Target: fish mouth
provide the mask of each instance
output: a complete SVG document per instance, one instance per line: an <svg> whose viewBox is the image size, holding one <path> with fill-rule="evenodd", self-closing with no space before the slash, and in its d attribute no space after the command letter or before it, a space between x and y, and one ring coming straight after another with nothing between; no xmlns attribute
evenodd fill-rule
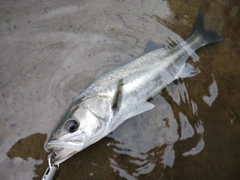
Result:
<svg viewBox="0 0 240 180"><path fill-rule="evenodd" d="M83 149L83 143L81 142L68 142L57 140L53 140L48 142L45 144L45 149L46 151L54 149L53 150L54 155L51 160L51 161L53 165L57 165L61 163L69 158L75 154Z"/></svg>
<svg viewBox="0 0 240 180"><path fill-rule="evenodd" d="M51 160L51 161L53 165L57 165L63 162L68 159L72 156L78 152L76 151L74 151L70 149L60 148L55 148L53 152L54 154L54 155Z"/></svg>

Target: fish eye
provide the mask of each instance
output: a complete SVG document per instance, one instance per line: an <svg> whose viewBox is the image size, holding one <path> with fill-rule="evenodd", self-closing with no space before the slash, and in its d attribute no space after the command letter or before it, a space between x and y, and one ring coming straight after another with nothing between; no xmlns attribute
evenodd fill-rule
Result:
<svg viewBox="0 0 240 180"><path fill-rule="evenodd" d="M78 121L75 119L72 118L70 119L66 122L64 126L66 130L67 130L72 133L73 132L74 132L78 129L79 125Z"/></svg>

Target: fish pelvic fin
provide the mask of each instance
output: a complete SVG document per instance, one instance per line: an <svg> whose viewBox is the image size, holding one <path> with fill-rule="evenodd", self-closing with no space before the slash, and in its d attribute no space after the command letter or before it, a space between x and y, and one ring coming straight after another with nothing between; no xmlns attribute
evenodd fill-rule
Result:
<svg viewBox="0 0 240 180"><path fill-rule="evenodd" d="M217 42L224 40L223 39L219 34L213 31L206 31L204 28L204 15L202 11L199 11L198 19L196 24L195 28L192 33L197 33L202 37L204 41L202 45L200 46L205 46L205 45Z"/></svg>
<svg viewBox="0 0 240 180"><path fill-rule="evenodd" d="M126 114L128 115L124 118L127 119L131 118L142 113L150 110L154 108L155 106L155 105L149 102L145 102L142 104L137 106L130 110L132 111L128 114Z"/></svg>

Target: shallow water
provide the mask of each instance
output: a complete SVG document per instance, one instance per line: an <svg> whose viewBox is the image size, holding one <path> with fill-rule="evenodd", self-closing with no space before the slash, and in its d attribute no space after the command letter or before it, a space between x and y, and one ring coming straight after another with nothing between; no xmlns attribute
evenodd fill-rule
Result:
<svg viewBox="0 0 240 180"><path fill-rule="evenodd" d="M0 111L1 115L0 124L0 179L40 179L47 167L47 153L42 149L47 136L52 130L74 97L83 89L104 72L124 62L133 60L143 53L147 42L151 40L157 43L168 46L186 37L190 34L197 17L198 10L202 9L205 15L205 28L215 30L225 38L223 42L204 47L197 51L200 61L195 64L202 72L194 77L176 81L165 89L152 100L156 108L131 119L127 121L107 137L62 163L58 179L238 179L240 175L240 160L239 156L240 142L240 60L239 47L240 17L239 2L225 0L207 1L156 1L112 1L108 0L100 1L23 1L19 2L10 0L0 3L1 12L0 41L0 88L1 92Z"/></svg>

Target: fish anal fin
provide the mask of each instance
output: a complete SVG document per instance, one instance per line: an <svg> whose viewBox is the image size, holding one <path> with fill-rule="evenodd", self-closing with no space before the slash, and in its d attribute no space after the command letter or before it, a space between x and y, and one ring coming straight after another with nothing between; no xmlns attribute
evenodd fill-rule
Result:
<svg viewBox="0 0 240 180"><path fill-rule="evenodd" d="M188 77L192 77L201 72L200 71L199 69L194 67L190 62L186 62L181 70L178 75L178 77L184 78Z"/></svg>

